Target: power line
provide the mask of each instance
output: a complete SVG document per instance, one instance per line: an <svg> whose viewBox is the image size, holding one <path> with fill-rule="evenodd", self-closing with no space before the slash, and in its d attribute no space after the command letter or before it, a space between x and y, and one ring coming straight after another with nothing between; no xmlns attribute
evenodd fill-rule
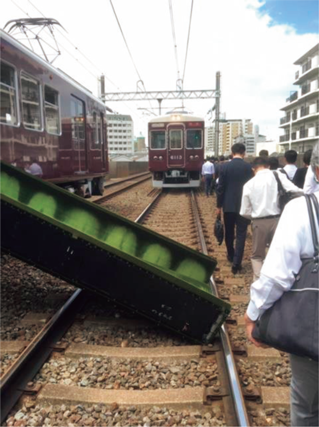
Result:
<svg viewBox="0 0 319 427"><path fill-rule="evenodd" d="M122 29L118 18L114 7L113 4L112 0L110 0L111 5L116 19L120 30L124 41L131 59L134 67L139 79L143 84L144 87L144 85L143 81L138 71L129 48L125 37ZM144 88L145 90L145 87Z"/></svg>
<svg viewBox="0 0 319 427"><path fill-rule="evenodd" d="M179 64L178 59L177 44L175 32L174 19L172 3L172 0L167 0L169 1L169 5L171 22L172 31L174 48L176 65L177 71L177 80L181 79L180 78Z"/></svg>
<svg viewBox="0 0 319 427"><path fill-rule="evenodd" d="M192 0L191 7L190 15L189 26L188 35L186 51L185 58L184 68L183 75L183 82L184 82L186 67L188 51L190 35L191 27L192 18L193 8L194 0Z"/></svg>

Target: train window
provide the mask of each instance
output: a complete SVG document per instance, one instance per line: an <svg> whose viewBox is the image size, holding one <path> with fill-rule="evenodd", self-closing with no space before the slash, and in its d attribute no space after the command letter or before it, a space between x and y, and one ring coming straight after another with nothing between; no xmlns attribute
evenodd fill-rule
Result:
<svg viewBox="0 0 319 427"><path fill-rule="evenodd" d="M17 107L17 103L16 74L14 68L2 62L1 63L1 71L0 94L0 122L5 124L14 126L18 124Z"/></svg>
<svg viewBox="0 0 319 427"><path fill-rule="evenodd" d="M51 134L58 135L61 133L60 123L59 104L59 96L58 92L51 88L47 86L45 86L44 96L45 100L45 123L47 132Z"/></svg>
<svg viewBox="0 0 319 427"><path fill-rule="evenodd" d="M180 130L170 130L169 134L170 140L170 148L173 149L181 149L182 147L182 131Z"/></svg>
<svg viewBox="0 0 319 427"><path fill-rule="evenodd" d="M187 130L187 143L186 147L189 148L193 149L194 148L201 148L202 146L202 131L200 130Z"/></svg>
<svg viewBox="0 0 319 427"><path fill-rule="evenodd" d="M42 130L41 102L40 86L38 81L31 77L21 72L21 80L22 102L23 122L26 129L36 130L38 131Z"/></svg>
<svg viewBox="0 0 319 427"><path fill-rule="evenodd" d="M165 131L152 131L151 134L151 149L164 149L165 147Z"/></svg>
<svg viewBox="0 0 319 427"><path fill-rule="evenodd" d="M85 148L85 128L84 109L84 105L82 101L75 99L77 98L71 98L71 119L72 141L73 139L75 149L79 150Z"/></svg>

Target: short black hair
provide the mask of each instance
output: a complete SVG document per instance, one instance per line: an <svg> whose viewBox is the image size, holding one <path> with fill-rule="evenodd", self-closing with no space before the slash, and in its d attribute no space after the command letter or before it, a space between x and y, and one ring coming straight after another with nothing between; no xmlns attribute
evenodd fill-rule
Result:
<svg viewBox="0 0 319 427"><path fill-rule="evenodd" d="M277 157L269 157L268 160L268 162L270 170L277 170L279 167L279 161Z"/></svg>
<svg viewBox="0 0 319 427"><path fill-rule="evenodd" d="M308 165L309 167L311 158L312 154L312 151L314 150L310 149L306 151L303 156L303 162L307 165Z"/></svg>
<svg viewBox="0 0 319 427"><path fill-rule="evenodd" d="M222 154L219 158L219 161L224 161L225 159L225 158Z"/></svg>
<svg viewBox="0 0 319 427"><path fill-rule="evenodd" d="M268 150L260 150L259 155L261 157L268 157L269 155L269 154Z"/></svg>
<svg viewBox="0 0 319 427"><path fill-rule="evenodd" d="M265 168L269 166L269 163L267 158L260 156L261 157L256 157L251 164L252 168L256 168L260 166L266 167Z"/></svg>
<svg viewBox="0 0 319 427"><path fill-rule="evenodd" d="M297 152L294 150L289 150L285 152L284 157L286 160L288 164L292 164L296 162L297 158Z"/></svg>
<svg viewBox="0 0 319 427"><path fill-rule="evenodd" d="M241 143L235 143L231 148L232 153L235 154L244 154L246 152L246 148L245 144Z"/></svg>

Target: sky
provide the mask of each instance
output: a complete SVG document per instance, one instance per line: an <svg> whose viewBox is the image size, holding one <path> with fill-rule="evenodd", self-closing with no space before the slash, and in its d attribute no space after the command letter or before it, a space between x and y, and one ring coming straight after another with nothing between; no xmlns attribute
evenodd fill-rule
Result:
<svg viewBox="0 0 319 427"><path fill-rule="evenodd" d="M259 126L260 134L277 141L282 131L278 128L280 119L285 114L280 110L285 104L285 99L297 88L293 84L295 72L299 69L293 63L319 42L318 11L318 0L194 0L186 67L185 59L192 0L171 0L174 18L178 63L176 62L169 5L169 0L111 0L115 10L129 49L129 53L109 0L93 0L85 3L73 0L42 1L38 0L9 0L1 11L0 22L1 29L11 19L46 16L58 20L66 31L58 29L55 33L62 54L55 61L53 65L63 70L98 96L98 78L103 72L106 77L106 92L135 92L138 80L142 80L147 91L164 90L175 90L178 77L184 76L184 90L215 89L216 71L221 71L221 113L228 119L251 119L254 124ZM134 132L136 136L147 135L147 122L157 113L158 101L127 102L107 102L108 107L122 114L130 114L134 121ZM215 103L214 99L202 100L190 100L185 103L185 108L197 115L205 118L208 126L215 116L207 113ZM162 101L163 112L182 105L174 101Z"/></svg>

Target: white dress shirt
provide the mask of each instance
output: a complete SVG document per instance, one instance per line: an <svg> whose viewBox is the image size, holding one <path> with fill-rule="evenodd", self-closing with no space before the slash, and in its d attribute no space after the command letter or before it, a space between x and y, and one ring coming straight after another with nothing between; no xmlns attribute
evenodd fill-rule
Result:
<svg viewBox="0 0 319 427"><path fill-rule="evenodd" d="M309 166L307 170L303 190L305 194L309 194L319 191L319 183L315 180L315 176L314 174L311 166Z"/></svg>
<svg viewBox="0 0 319 427"><path fill-rule="evenodd" d="M214 164L209 161L207 161L203 164L202 169L202 175L206 175L208 174L213 175L215 173L215 169Z"/></svg>
<svg viewBox="0 0 319 427"><path fill-rule="evenodd" d="M278 184L274 175L274 172L266 168L258 171L255 176L248 181L244 186L241 204L240 215L249 219L260 218L277 215L281 214L278 201ZM285 190L291 192L302 192L302 190L293 184L283 172L275 171Z"/></svg>
<svg viewBox="0 0 319 427"><path fill-rule="evenodd" d="M292 164L287 164L283 169L285 170L290 180L293 180L295 174L297 170L298 169L296 165Z"/></svg>
<svg viewBox="0 0 319 427"><path fill-rule="evenodd" d="M301 258L307 258L312 257L314 251L307 207L305 197L300 197L291 201L285 208L282 214L269 250L261 271L260 278L251 285L250 294L250 302L247 311L249 318L254 321L267 309L269 308L282 296L283 292L289 291L295 280L295 276L299 271L302 265ZM319 201L319 191L314 193ZM317 227L317 232L319 236L319 227Z"/></svg>
<svg viewBox="0 0 319 427"><path fill-rule="evenodd" d="M42 168L36 163L31 163L33 164L29 167L29 171L32 175L37 176L42 176L43 174Z"/></svg>

